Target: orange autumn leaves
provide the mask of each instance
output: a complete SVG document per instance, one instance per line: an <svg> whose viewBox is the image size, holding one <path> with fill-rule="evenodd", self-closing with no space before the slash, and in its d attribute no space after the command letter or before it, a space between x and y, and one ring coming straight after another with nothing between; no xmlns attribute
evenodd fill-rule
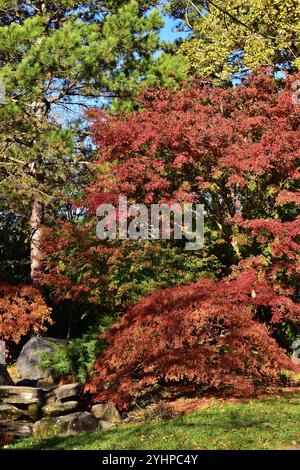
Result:
<svg viewBox="0 0 300 470"><path fill-rule="evenodd" d="M29 285L23 285L15 286L7 284L0 284L0 335L3 340L18 343L23 336L30 332L38 334L46 330L52 322L50 317L52 309L47 306L41 294L33 287Z"/></svg>

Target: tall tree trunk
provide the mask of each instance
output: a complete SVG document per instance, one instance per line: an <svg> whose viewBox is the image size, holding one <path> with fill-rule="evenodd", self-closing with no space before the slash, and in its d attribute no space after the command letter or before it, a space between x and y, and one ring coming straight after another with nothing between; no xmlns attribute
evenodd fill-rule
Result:
<svg viewBox="0 0 300 470"><path fill-rule="evenodd" d="M43 271L43 264L41 260L41 234L42 226L44 223L44 203L41 201L34 195L31 202L30 225L31 240L30 247L31 277L32 283L34 287L44 294L44 290L41 285L39 279L38 274ZM30 110L30 114L34 116L37 122L37 127L45 120L48 112L47 101L43 99L36 99L31 105ZM37 180L37 184L43 182L43 176L37 172L37 165L39 162L39 157L36 160L32 162L30 166L32 176ZM38 38L36 42L37 46L41 44L42 38Z"/></svg>
<svg viewBox="0 0 300 470"><path fill-rule="evenodd" d="M43 289L40 283L38 276L43 270L43 264L41 258L41 234L42 226L44 222L44 204L35 197L33 197L31 208L30 224L31 234L30 254L31 268L31 277L34 287L43 293Z"/></svg>

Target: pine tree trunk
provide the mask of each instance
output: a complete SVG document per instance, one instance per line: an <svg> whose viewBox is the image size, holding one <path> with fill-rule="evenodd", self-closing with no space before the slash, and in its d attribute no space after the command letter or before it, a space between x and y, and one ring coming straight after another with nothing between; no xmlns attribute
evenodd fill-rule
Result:
<svg viewBox="0 0 300 470"><path fill-rule="evenodd" d="M43 264L41 258L41 235L42 225L44 221L44 204L40 201L33 197L31 208L30 224L31 234L30 256L31 266L31 275L32 283L39 291L43 293L43 290L39 280L38 276L43 270Z"/></svg>

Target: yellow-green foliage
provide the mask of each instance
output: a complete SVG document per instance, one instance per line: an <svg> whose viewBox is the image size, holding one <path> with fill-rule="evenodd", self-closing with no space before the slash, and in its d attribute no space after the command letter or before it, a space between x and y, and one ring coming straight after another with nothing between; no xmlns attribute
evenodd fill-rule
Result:
<svg viewBox="0 0 300 470"><path fill-rule="evenodd" d="M196 0L194 2L187 0L188 10L186 17L188 22L193 29L190 39L184 42L181 48L189 73L210 76L221 80L226 79L233 73L239 72L246 68L252 69L262 66L274 66L281 64L287 67L300 68L300 0L250 0L242 2L238 0L215 0L209 1L209 11L205 10L200 1Z"/></svg>

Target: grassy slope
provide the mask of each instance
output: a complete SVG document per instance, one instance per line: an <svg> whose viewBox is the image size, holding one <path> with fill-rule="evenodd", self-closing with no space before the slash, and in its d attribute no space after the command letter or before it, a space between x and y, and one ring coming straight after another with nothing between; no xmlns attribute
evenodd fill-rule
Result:
<svg viewBox="0 0 300 470"><path fill-rule="evenodd" d="M73 437L23 440L7 448L12 449L50 449L79 450L83 449L112 450L133 450L144 449L148 450L201 449L283 449L300 443L300 394L285 394L281 398L271 397L262 401L255 400L244 403L229 403L223 404L213 403L209 408L196 411L190 415L180 416L170 421L160 422L156 421L140 424L123 424L106 433L86 435L78 437Z"/></svg>

